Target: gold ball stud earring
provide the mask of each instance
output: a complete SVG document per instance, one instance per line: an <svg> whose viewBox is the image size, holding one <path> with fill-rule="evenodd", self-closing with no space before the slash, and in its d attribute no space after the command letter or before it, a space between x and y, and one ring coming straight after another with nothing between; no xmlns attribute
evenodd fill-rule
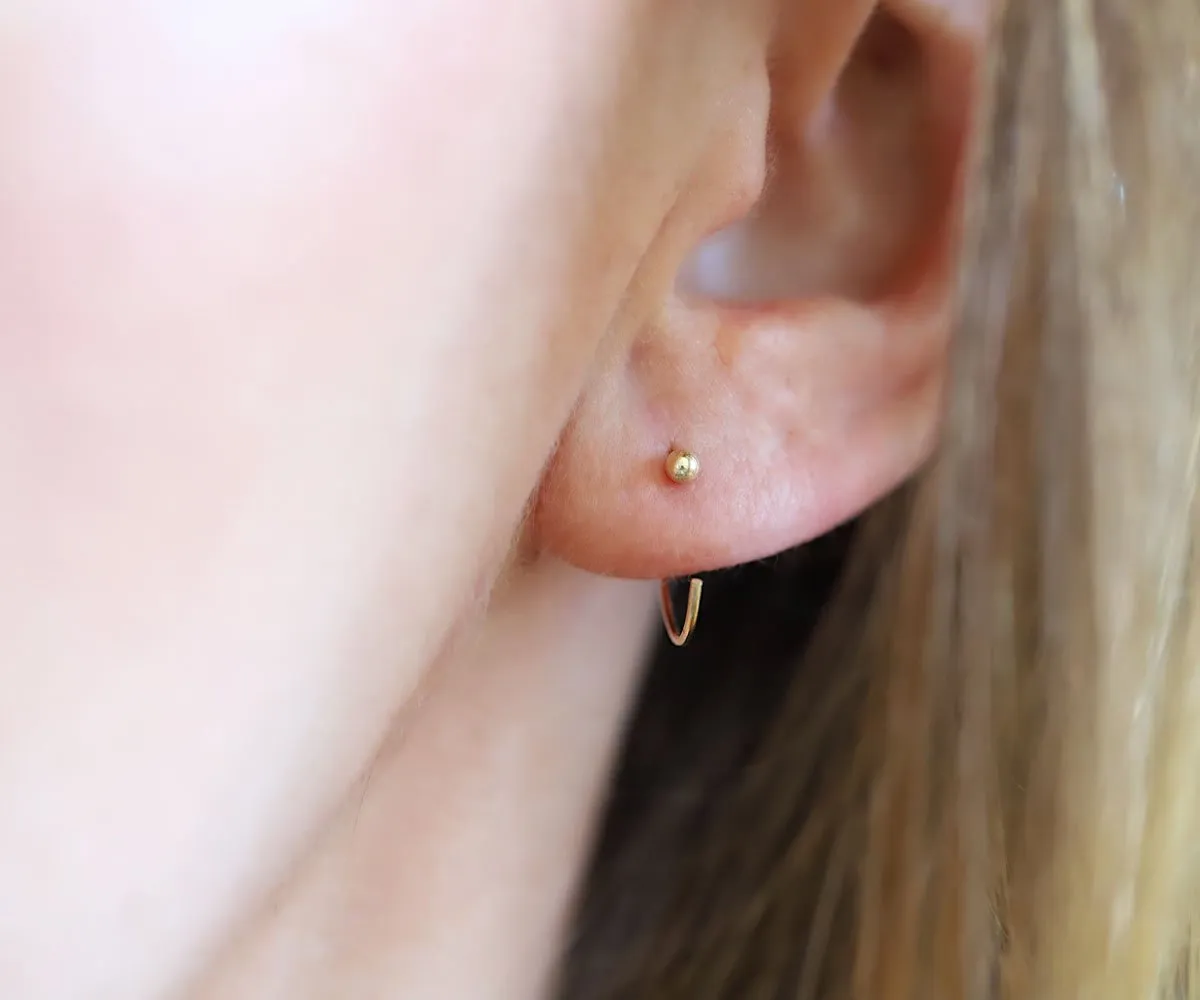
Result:
<svg viewBox="0 0 1200 1000"><path fill-rule="evenodd" d="M665 464L666 474L671 481L680 485L689 483L695 480L700 472L700 463L698 457L693 453L681 450L673 450L668 454Z"/></svg>

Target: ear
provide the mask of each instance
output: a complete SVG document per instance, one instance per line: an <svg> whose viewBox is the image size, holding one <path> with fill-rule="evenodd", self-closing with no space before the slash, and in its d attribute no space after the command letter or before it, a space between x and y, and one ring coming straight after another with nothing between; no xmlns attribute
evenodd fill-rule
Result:
<svg viewBox="0 0 1200 1000"><path fill-rule="evenodd" d="M770 99L729 94L728 107L740 109L713 141L712 154L669 219L675 256L643 283L657 296L652 311L633 336L601 360L544 480L533 522L537 544L587 570L631 577L668 577L755 560L801 543L855 515L912 474L930 450L937 427L962 204L962 177L986 13L983 0L911 0L887 5L851 0L790 3L756 69L747 91ZM700 475L682 486L671 481L663 466L672 448L693 452L700 461ZM728 226L728 190L745 189L747 177L759 178L752 208Z"/></svg>

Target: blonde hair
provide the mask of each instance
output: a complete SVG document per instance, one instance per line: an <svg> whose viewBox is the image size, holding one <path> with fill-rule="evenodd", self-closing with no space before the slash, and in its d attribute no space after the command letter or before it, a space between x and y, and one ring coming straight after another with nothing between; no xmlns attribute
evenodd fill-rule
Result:
<svg viewBox="0 0 1200 1000"><path fill-rule="evenodd" d="M1200 133L1200 5L1194 0L1009 0L996 23L980 113L945 433L938 457L922 480L884 506L867 527L839 600L810 647L810 658L837 668L798 676L783 711L710 829L697 835L669 904L637 940L569 979L568 996L796 998L1093 1000L1200 996L1193 932L1200 902L1200 600L1197 538L1197 450L1200 431Z"/></svg>
<svg viewBox="0 0 1200 1000"><path fill-rule="evenodd" d="M999 27L971 215L952 391L942 452L897 585L901 606L923 596L890 623L871 734L876 738L861 915L892 920L858 941L856 995L875 997L1131 998L1188 992L1200 833L1200 594L1195 590L1200 298L1193 244L1200 226L1200 7L1186 0L1028 0L1010 3Z"/></svg>

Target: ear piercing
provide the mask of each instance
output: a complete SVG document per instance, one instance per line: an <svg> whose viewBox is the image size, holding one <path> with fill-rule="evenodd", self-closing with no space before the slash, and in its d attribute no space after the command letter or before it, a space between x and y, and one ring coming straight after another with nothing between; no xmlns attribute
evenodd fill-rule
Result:
<svg viewBox="0 0 1200 1000"><path fill-rule="evenodd" d="M665 464L666 474L674 483L682 485L694 481L700 473L700 463L698 457L693 453L681 450L673 450L668 454Z"/></svg>
<svg viewBox="0 0 1200 1000"><path fill-rule="evenodd" d="M682 626L677 626L671 596L669 580L662 580L660 587L660 605L663 623L670 641L679 648L688 642L696 626L699 614L703 583L699 578L691 578L689 586L687 605ZM692 452L674 449L668 455L665 461L665 473L673 484L685 485L695 481L701 471L698 457Z"/></svg>

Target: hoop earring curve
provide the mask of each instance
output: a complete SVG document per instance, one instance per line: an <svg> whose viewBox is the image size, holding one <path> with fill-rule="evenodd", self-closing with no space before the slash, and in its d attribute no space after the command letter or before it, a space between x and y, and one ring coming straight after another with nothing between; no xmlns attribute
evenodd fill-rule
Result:
<svg viewBox="0 0 1200 1000"><path fill-rule="evenodd" d="M660 586L660 601L663 623L670 641L677 647L682 647L687 643L695 629L698 619L700 609L703 581L697 578L691 578L689 586L687 606L682 627L676 625L669 580L662 580Z"/></svg>

